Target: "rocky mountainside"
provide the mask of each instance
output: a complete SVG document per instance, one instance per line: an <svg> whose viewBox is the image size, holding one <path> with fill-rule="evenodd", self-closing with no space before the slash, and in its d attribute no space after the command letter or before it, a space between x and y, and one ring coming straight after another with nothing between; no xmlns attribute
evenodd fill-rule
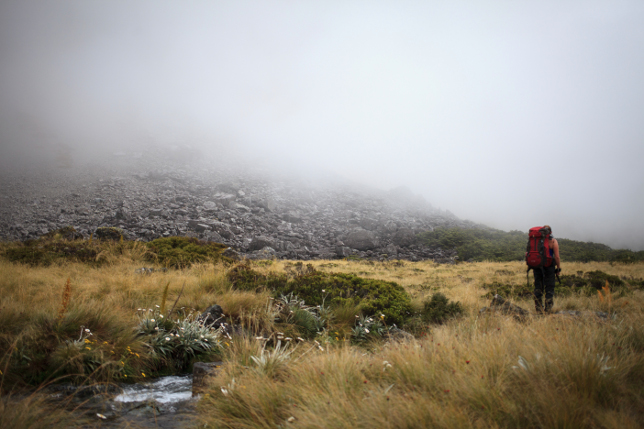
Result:
<svg viewBox="0 0 644 429"><path fill-rule="evenodd" d="M93 166L82 169L3 175L0 193L0 237L5 240L23 240L35 238L49 231L70 225L87 237L99 227L121 227L125 238L145 241L168 236L191 236L210 241L224 243L249 258L328 259L355 256L372 259L433 259L440 262L452 261L455 253L437 248L431 249L417 243L416 234L440 226L474 227L472 222L459 220L448 212L437 210L405 188L383 191L334 181L320 182L259 172L241 173L233 168L215 168L202 164L197 168L125 155L118 168Z"/></svg>

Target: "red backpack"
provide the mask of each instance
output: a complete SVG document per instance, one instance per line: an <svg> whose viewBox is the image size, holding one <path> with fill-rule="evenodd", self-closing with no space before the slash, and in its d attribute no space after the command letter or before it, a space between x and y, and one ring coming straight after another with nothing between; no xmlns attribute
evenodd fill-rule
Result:
<svg viewBox="0 0 644 429"><path fill-rule="evenodd" d="M529 230L529 237L526 254L526 262L528 266L528 270L552 266L553 259L550 250L550 243L551 233L548 228L542 227L534 227Z"/></svg>

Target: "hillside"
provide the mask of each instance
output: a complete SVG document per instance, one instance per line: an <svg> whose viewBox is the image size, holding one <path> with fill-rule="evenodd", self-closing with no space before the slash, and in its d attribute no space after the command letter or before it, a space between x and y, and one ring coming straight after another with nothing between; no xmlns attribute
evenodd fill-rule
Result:
<svg viewBox="0 0 644 429"><path fill-rule="evenodd" d="M456 250L460 259L464 261L518 261L524 259L528 236L527 232L515 231L508 232L486 228L467 229L459 228L437 228L437 229L419 234L419 240L429 247L439 247ZM562 260L567 262L576 261L580 262L601 261L628 263L644 260L644 251L634 252L630 250L615 250L603 244L571 240L563 238L557 238L560 245L560 255Z"/></svg>

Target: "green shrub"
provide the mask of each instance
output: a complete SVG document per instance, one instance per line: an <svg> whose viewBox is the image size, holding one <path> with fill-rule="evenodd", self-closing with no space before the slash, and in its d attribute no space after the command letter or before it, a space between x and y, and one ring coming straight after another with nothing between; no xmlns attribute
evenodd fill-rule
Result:
<svg viewBox="0 0 644 429"><path fill-rule="evenodd" d="M328 274L316 271L296 277L286 282L275 282L273 291L276 296L294 293L310 305L320 305L325 304L333 308L346 305L357 305L363 314L384 314L386 323L391 324L402 324L407 317L411 316L412 311L410 298L403 287L394 282L363 278L350 274L332 273Z"/></svg>
<svg viewBox="0 0 644 429"><path fill-rule="evenodd" d="M509 284L497 282L489 283L485 283L482 287L489 291L483 296L490 299L497 294L502 297L508 299L524 299L533 297L533 289L534 287L532 279L530 285L524 284Z"/></svg>
<svg viewBox="0 0 644 429"><path fill-rule="evenodd" d="M34 266L48 266L54 263L65 261L71 261L89 263L95 265L99 265L103 262L96 259L101 249L97 244L82 239L69 241L59 236L45 236L38 239L12 243L6 246L3 255L7 260L14 262L23 263Z"/></svg>
<svg viewBox="0 0 644 429"><path fill-rule="evenodd" d="M611 275L598 270L594 271L588 272L583 275L589 280L589 285L597 289L601 289L606 285L607 281L609 286L612 289L621 287L625 285L624 281L617 276Z"/></svg>
<svg viewBox="0 0 644 429"><path fill-rule="evenodd" d="M464 312L463 306L458 302L449 301L447 297L439 292L435 294L428 300L423 303L422 316L423 321L430 323L434 323L441 324L448 320L462 316Z"/></svg>
<svg viewBox="0 0 644 429"><path fill-rule="evenodd" d="M200 241L195 238L185 237L168 237L166 238L160 238L147 243L150 253L147 257L151 260L167 267L184 268L189 266L195 263L225 261L230 262L230 260L221 254L227 248L224 244L206 242Z"/></svg>
<svg viewBox="0 0 644 429"><path fill-rule="evenodd" d="M272 274L268 276L262 274L252 269L250 261L247 260L234 266L226 275L232 286L235 290L250 291L257 291L264 288L271 289L280 289L287 281L287 276Z"/></svg>

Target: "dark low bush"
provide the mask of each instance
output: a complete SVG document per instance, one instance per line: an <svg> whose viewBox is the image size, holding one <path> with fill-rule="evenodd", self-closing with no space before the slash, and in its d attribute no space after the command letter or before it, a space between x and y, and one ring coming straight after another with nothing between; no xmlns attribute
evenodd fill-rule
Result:
<svg viewBox="0 0 644 429"><path fill-rule="evenodd" d="M167 267L182 268L187 267L195 263L224 261L231 262L221 253L228 247L223 244L199 241L195 238L187 237L168 237L154 240L146 244L149 250L148 259L158 263Z"/></svg>
<svg viewBox="0 0 644 429"><path fill-rule="evenodd" d="M516 299L529 298L533 297L533 293L534 285L532 280L530 285L524 284L509 284L497 282L483 284L483 288L489 291L483 296L490 299L497 294L502 297L508 299Z"/></svg>
<svg viewBox="0 0 644 429"><path fill-rule="evenodd" d="M462 316L464 312L463 306L458 302L449 301L449 299L443 294L439 292L432 295L431 299L427 300L423 303L422 316L423 322L441 324L448 320Z"/></svg>
<svg viewBox="0 0 644 429"><path fill-rule="evenodd" d="M3 256L9 261L23 263L35 266L47 266L57 262L70 261L88 263L98 265L103 261L97 261L97 257L100 252L100 246L89 241L80 239L76 240L67 240L58 236L49 236L23 242L18 242L7 244L4 248Z"/></svg>
<svg viewBox="0 0 644 429"><path fill-rule="evenodd" d="M251 265L250 261L247 260L236 265L227 273L227 277L234 289L246 291L257 291L261 289L268 289L272 290L281 288L288 280L286 274L278 275L264 275L254 270Z"/></svg>

